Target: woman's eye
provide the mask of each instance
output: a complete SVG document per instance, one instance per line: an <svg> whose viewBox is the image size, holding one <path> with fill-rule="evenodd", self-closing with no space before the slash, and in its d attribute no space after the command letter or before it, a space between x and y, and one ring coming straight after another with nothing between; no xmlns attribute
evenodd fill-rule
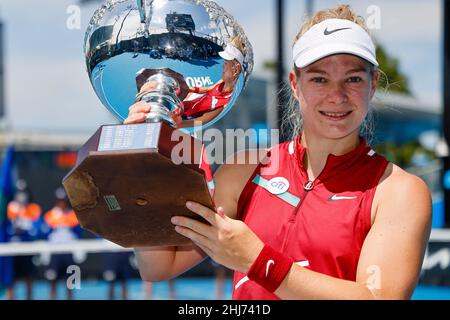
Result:
<svg viewBox="0 0 450 320"><path fill-rule="evenodd" d="M316 78L312 78L311 81L315 83L325 83L326 81L326 79L322 77L314 77Z"/></svg>
<svg viewBox="0 0 450 320"><path fill-rule="evenodd" d="M353 83L358 83L362 81L362 78L360 77L355 77L357 76L348 78L348 82Z"/></svg>

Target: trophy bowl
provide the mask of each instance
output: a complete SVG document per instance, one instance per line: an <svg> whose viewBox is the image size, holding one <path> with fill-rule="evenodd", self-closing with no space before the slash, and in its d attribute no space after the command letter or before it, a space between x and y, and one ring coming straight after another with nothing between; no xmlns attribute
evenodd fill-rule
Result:
<svg viewBox="0 0 450 320"><path fill-rule="evenodd" d="M181 74L189 87L210 87L222 80L225 60L219 55L234 38L239 37L244 50L243 55L242 71L234 82L234 88L228 103L221 108L221 112L207 122L203 121L201 128L205 129L221 119L235 103L250 75L253 67L253 50L242 29L227 12L214 2L203 0L147 0L109 0L95 12L86 33L84 52L85 52L87 69L93 88L104 106L121 122L128 116L129 108L134 102L139 89L136 85L136 74L144 69L169 69ZM184 122L181 126L186 131L192 131L192 121L183 117ZM194 93L186 101L191 101L195 99Z"/></svg>
<svg viewBox="0 0 450 320"><path fill-rule="evenodd" d="M125 247L145 247L165 245L188 245L190 240L176 233L170 221L171 216L183 215L202 220L184 206L187 200L195 201L214 209L212 197L213 181L202 142L190 136L197 130L207 128L221 119L232 107L245 86L253 68L253 56L252 47L239 24L222 8L214 2L205 0L107 0L94 14L86 32L84 49L87 70L92 87L103 105L122 123L128 116L130 105L144 100L151 108L145 123L128 125L118 124L102 126L79 151L76 165L62 181L81 226L95 234ZM190 147L174 155L180 140ZM184 159L180 165L179 157Z"/></svg>

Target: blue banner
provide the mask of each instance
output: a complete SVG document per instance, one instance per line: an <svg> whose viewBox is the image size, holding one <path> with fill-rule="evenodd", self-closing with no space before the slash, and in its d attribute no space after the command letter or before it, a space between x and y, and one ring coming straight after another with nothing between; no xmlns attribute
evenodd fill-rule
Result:
<svg viewBox="0 0 450 320"><path fill-rule="evenodd" d="M12 199L14 193L13 174L12 175L14 159L14 148L11 146L5 150L4 158L0 170L0 243L8 242L7 227L9 222L7 218L7 205ZM0 257L0 286L7 287L11 286L13 281L13 270L12 257Z"/></svg>

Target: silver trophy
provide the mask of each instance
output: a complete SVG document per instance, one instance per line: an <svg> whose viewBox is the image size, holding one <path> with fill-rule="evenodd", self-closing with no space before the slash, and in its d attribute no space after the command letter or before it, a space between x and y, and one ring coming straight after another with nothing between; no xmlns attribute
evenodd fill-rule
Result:
<svg viewBox="0 0 450 320"><path fill-rule="evenodd" d="M138 101L144 101L152 107L145 123L132 125L103 125L80 150L76 166L62 181L82 227L125 247L138 247L160 245L181 245L190 243L187 239L175 233L169 219L176 214L199 218L184 207L187 200L197 201L214 209L208 175L202 143L190 135L198 129L208 127L218 121L229 111L244 88L253 68L253 55L252 48L242 29L227 12L214 2L206 0L108 0L95 12L87 30L84 47L88 74L93 87L102 104L121 122L128 117L129 107ZM173 164L173 151L179 141L172 141L175 130L177 135L190 140L189 160L181 165Z"/></svg>

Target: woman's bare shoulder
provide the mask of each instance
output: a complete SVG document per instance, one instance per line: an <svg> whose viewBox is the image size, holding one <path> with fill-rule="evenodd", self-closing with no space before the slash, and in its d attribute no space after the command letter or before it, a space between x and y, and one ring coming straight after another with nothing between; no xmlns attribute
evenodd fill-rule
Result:
<svg viewBox="0 0 450 320"><path fill-rule="evenodd" d="M382 190L387 190L401 187L396 191L401 192L401 188L402 189L410 191L423 192L428 192L428 187L422 179L417 176L410 173L396 165L390 162L380 180L378 188Z"/></svg>
<svg viewBox="0 0 450 320"><path fill-rule="evenodd" d="M216 186L215 198L216 202L225 204L235 209L240 196L246 184L259 164L265 156L267 152L266 150L247 150L245 151L239 152L229 157L226 162L217 170L214 177ZM234 209L230 211L231 217L234 213Z"/></svg>
<svg viewBox="0 0 450 320"><path fill-rule="evenodd" d="M390 163L387 167L378 185L374 200L376 204L376 208L382 209L384 207L389 207L388 212L396 212L401 215L402 213L402 208L423 207L423 209L417 212L427 212L426 208L431 207L431 197L430 192L425 182L420 178L410 173L394 164ZM386 210L376 210L378 215L381 211L386 212ZM416 210L410 210L411 212Z"/></svg>
<svg viewBox="0 0 450 320"><path fill-rule="evenodd" d="M216 173L216 179L224 180L229 184L236 184L240 185L245 184L252 174L258 165L264 158L268 151L262 149L260 150L255 149L253 150L249 150L238 152L229 157Z"/></svg>

